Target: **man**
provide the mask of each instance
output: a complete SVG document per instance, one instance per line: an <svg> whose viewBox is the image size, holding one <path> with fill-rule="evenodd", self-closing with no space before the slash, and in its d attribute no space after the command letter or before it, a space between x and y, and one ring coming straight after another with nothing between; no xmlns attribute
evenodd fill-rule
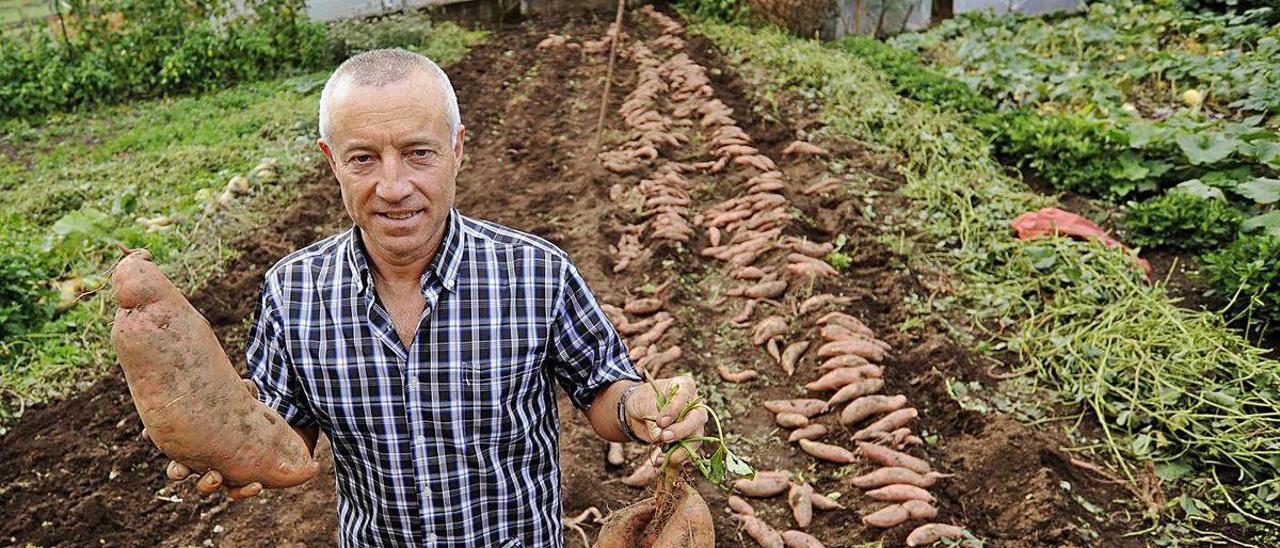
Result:
<svg viewBox="0 0 1280 548"><path fill-rule="evenodd" d="M464 217L454 209L456 175L463 159L464 133L453 88L443 70L423 56L397 49L366 52L343 63L329 79L320 97L320 147L340 184L344 207L356 226L285 257L267 273L248 349L248 366L260 399L283 416L312 449L321 430L332 440L342 546L558 546L562 544L557 409L551 379L558 381L601 438L614 441L669 442L702 434L706 413L696 409L677 421L677 413L697 395L691 377L656 380L659 391L676 390L674 400L658 411L654 389L640 380L621 340L566 253L542 239L492 223ZM224 488L232 499L257 495L261 485L224 486L216 470L196 482L204 493ZM169 469L173 479L187 478L189 470L176 462Z"/></svg>

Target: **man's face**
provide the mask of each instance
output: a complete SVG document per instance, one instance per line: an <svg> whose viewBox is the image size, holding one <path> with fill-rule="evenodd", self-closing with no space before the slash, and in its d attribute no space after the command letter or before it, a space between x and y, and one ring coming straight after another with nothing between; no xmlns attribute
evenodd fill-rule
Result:
<svg viewBox="0 0 1280 548"><path fill-rule="evenodd" d="M329 140L319 142L340 185L344 205L349 216L363 230L365 243L371 254L398 265L422 259L432 251L431 244L440 238L456 193L456 176L462 160L464 130L460 127L452 147L449 125L445 113L445 96L433 76L419 72L403 80L381 87L352 85L349 81L333 90L329 105Z"/></svg>

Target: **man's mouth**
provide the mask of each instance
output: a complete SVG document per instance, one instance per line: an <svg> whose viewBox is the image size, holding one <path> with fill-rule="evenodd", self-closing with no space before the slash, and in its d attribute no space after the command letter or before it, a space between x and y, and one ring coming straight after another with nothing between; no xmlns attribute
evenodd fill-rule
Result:
<svg viewBox="0 0 1280 548"><path fill-rule="evenodd" d="M379 215L393 220L404 220L412 218L422 213L424 210L405 210L403 211L392 211L379 213Z"/></svg>

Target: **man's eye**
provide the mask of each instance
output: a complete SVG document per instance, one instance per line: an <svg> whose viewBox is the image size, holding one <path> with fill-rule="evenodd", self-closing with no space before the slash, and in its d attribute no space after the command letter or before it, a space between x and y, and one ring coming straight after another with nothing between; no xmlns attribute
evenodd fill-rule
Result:
<svg viewBox="0 0 1280 548"><path fill-rule="evenodd" d="M425 158L429 157L434 154L431 150L425 149L416 149L411 151L411 155L416 158Z"/></svg>
<svg viewBox="0 0 1280 548"><path fill-rule="evenodd" d="M366 154L361 155L357 155L351 159L356 163L367 163L373 161L373 156Z"/></svg>

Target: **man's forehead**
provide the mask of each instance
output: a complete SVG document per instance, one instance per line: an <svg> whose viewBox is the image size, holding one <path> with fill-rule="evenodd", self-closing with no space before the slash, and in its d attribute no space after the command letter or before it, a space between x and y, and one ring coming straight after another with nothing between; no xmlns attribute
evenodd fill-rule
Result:
<svg viewBox="0 0 1280 548"><path fill-rule="evenodd" d="M366 127L392 125L425 130L435 129L443 123L447 126L445 101L438 85L434 85L431 78L409 78L381 85L361 84L345 79L333 88L329 106L330 117L335 130L356 131Z"/></svg>

